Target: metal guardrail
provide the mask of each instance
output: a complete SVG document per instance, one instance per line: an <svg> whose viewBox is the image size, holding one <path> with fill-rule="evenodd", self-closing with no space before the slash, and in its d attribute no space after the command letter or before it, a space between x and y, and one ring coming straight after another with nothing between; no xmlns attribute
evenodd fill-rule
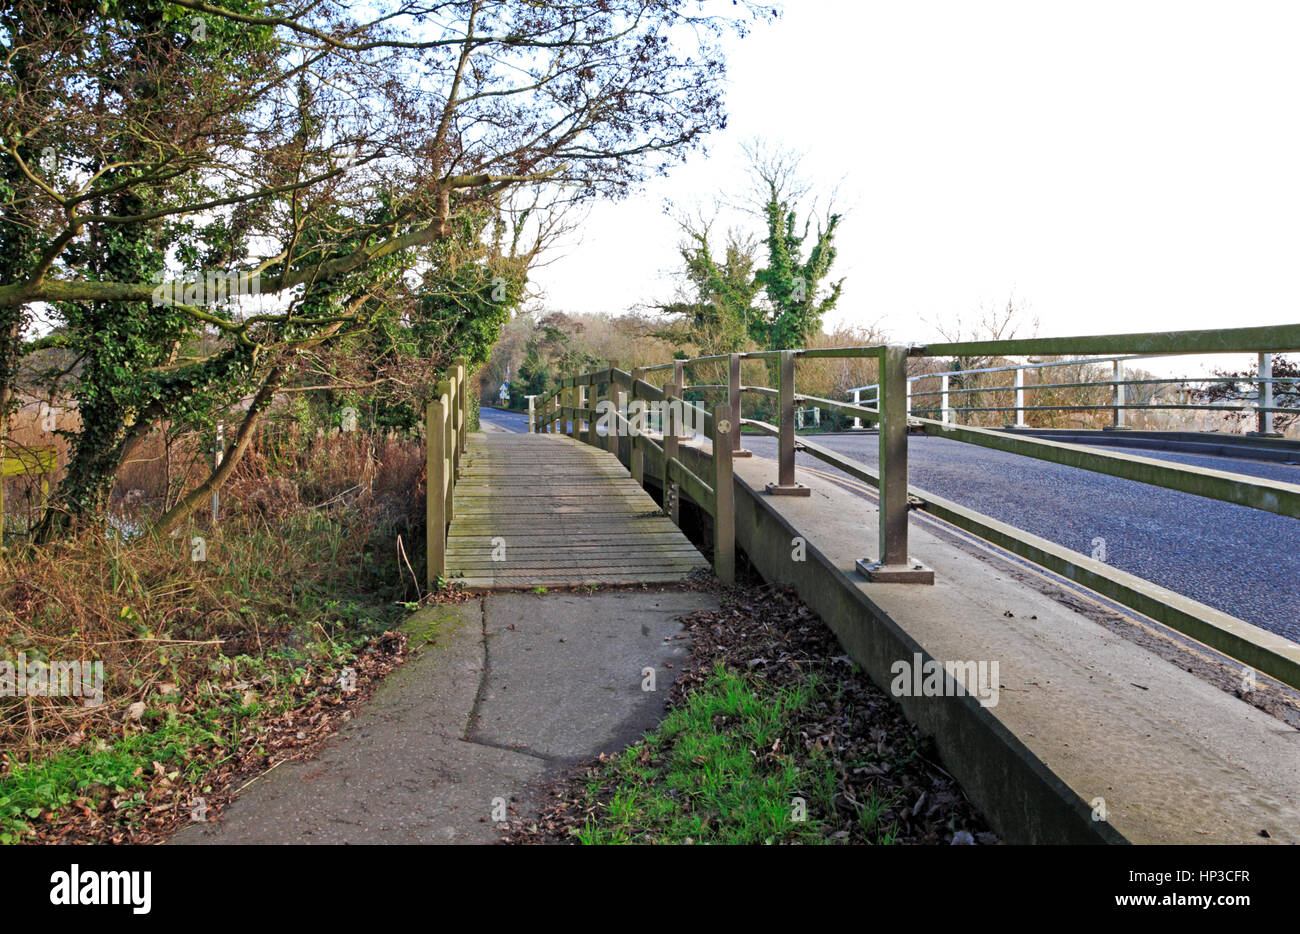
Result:
<svg viewBox="0 0 1300 934"><path fill-rule="evenodd" d="M1273 352L1258 352L1258 374L1255 378L1211 377L1125 379L1125 366L1133 361L1167 358L1173 354L1138 354L1123 356L1089 357L1053 361L1031 362L912 375L908 377L908 411L934 413L943 424L953 421L953 414L963 412L1015 412L1015 427L1028 427L1025 416L1028 411L1112 411L1112 428L1126 428L1126 412L1132 410L1187 410L1255 413L1258 434L1274 434L1274 417L1276 413L1300 414L1300 408L1274 405L1275 387L1279 384L1300 384L1300 378L1273 376ZM1242 405L1146 402L1132 403L1127 401L1127 386L1172 386L1184 392L1199 392L1191 386L1212 383L1250 383L1257 387L1254 401ZM1110 390L1111 400L1103 404L1030 405L1026 403L1026 393L1064 389L1106 389ZM1045 383L1026 382L1025 374L1047 369L1108 364L1112 367L1112 379ZM996 392L1014 392L1014 406L951 405L951 397ZM1008 386L951 386L952 380L993 373L1013 373L1013 383ZM847 389L856 404L873 402L878 390L877 383ZM915 399L939 397L938 406L915 407ZM939 389L920 391L917 384L938 379ZM860 421L855 421L854 428L862 428Z"/></svg>
<svg viewBox="0 0 1300 934"><path fill-rule="evenodd" d="M778 477L765 488L770 495L807 495L810 489L796 480L795 453L797 448L879 489L879 526L876 552L857 561L858 569L870 582L933 584L933 572L908 556L908 511L914 504L1011 552L1076 581L1288 683L1300 687L1300 650L1289 641L1088 557L908 486L908 429L1300 519L1300 485L1062 443L999 430L955 425L950 418L928 419L909 412L908 358L1041 354L1093 355L1110 362L1169 355L1253 352L1269 363L1273 354L1300 350L1300 324L1260 328L912 345L887 345L736 353L673 361L624 374L616 368L564 378L556 389L530 404L530 431L560 430L593 443L594 426L581 427L596 411L586 405L586 387L624 382L635 399L680 399L688 367L727 362L727 384L696 384L697 391L727 393L727 403L714 412L726 412L730 431L709 430L715 450L742 457L741 426L778 437ZM809 403L879 426L879 471L795 435L795 402ZM797 359L875 358L880 376L873 405L842 402L795 392ZM676 462L677 439L671 431L664 434L665 486L679 485L692 497L693 476ZM740 378L742 360L779 361L778 387L745 385ZM777 399L777 425L740 417L745 393ZM634 476L644 479L637 453L660 450L648 437L631 445ZM644 381L648 374L671 369L673 378L660 389ZM1256 406L1261 417L1289 409L1263 404ZM717 492L699 481L705 501ZM1261 382L1266 389L1279 381L1266 374ZM1132 407L1119 398L1120 410ZM1122 377L1113 388L1122 392Z"/></svg>

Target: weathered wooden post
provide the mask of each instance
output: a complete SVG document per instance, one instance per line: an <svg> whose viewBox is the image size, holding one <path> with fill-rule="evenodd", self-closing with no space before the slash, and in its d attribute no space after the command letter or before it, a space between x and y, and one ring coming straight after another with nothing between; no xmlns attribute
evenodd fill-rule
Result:
<svg viewBox="0 0 1300 934"><path fill-rule="evenodd" d="M663 384L663 442L664 460L662 482L664 509L674 523L680 525L680 515L679 492L675 483L671 480L672 466L679 456L679 442L677 437L681 415L680 388L674 381ZM681 371L674 365L674 377Z"/></svg>
<svg viewBox="0 0 1300 934"><path fill-rule="evenodd" d="M780 354L780 371L778 393L779 403L778 482L766 484L766 491L772 495L787 495L810 496L810 488L795 481L795 406L794 395L795 355L793 350L782 350ZM900 397L900 403L905 405L905 400Z"/></svg>
<svg viewBox="0 0 1300 934"><path fill-rule="evenodd" d="M908 501L906 379L907 347L900 345L890 345L879 350L879 379L877 395L877 409L879 417L879 491L878 560L859 559L856 563L858 569L869 581L885 583L911 583L934 584L933 571L914 561L908 556Z"/></svg>
<svg viewBox="0 0 1300 934"><path fill-rule="evenodd" d="M644 452L638 443L637 434L648 427L643 419L639 424L629 428L629 439L630 449L629 468L633 479L644 488ZM644 379L645 373L644 368L636 367L631 372L632 382L630 408L634 407L638 399L638 383Z"/></svg>
<svg viewBox="0 0 1300 934"><path fill-rule="evenodd" d="M607 451L617 458L619 453L619 444L620 428L618 419L620 410L620 394L615 380L616 360L607 360L609 371L606 400L609 404L609 413L605 443Z"/></svg>
<svg viewBox="0 0 1300 934"><path fill-rule="evenodd" d="M575 406L575 437L584 442L590 444L591 425L586 412L589 402L589 387L585 385L575 385L574 390L576 395Z"/></svg>
<svg viewBox="0 0 1300 934"><path fill-rule="evenodd" d="M459 443L457 454L457 475L459 475L460 455L464 453L467 448L468 402L468 391L467 366L464 359L458 359L456 366L456 376L458 389L457 412L457 427Z"/></svg>
<svg viewBox="0 0 1300 934"><path fill-rule="evenodd" d="M438 382L436 391L439 398L446 400L443 424L444 436L442 455L444 460L443 469L445 473L444 514L445 523L453 520L454 470L454 460L457 441L454 423L454 404L456 389L453 379Z"/></svg>
<svg viewBox="0 0 1300 934"><path fill-rule="evenodd" d="M716 406L712 414L712 446L714 505L714 567L716 576L725 584L732 585L735 581L735 524L732 441L734 424L733 410L728 406Z"/></svg>
<svg viewBox="0 0 1300 934"><path fill-rule="evenodd" d="M457 376L457 369L453 366L446 381L449 407L447 423L448 431L448 441L446 453L450 463L451 477L457 476L459 448L458 410L459 388ZM450 509L447 517L450 518Z"/></svg>
<svg viewBox="0 0 1300 934"><path fill-rule="evenodd" d="M742 441L742 356L738 353L731 353L728 359L728 406L732 414L732 457L751 457L753 452L742 448Z"/></svg>
<svg viewBox="0 0 1300 934"><path fill-rule="evenodd" d="M447 480L445 465L446 413L447 399L439 393L438 397L429 403L426 410L426 475L427 479L426 502L426 545L427 561L426 590L436 590L439 580L446 576L446 536L447 518L445 509Z"/></svg>

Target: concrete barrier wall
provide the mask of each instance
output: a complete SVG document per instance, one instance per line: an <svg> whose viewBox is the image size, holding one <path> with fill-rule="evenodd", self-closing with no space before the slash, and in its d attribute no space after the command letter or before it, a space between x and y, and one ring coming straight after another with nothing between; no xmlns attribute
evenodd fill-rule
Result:
<svg viewBox="0 0 1300 934"><path fill-rule="evenodd" d="M971 695L930 698L896 697L906 716L936 741L945 768L950 771L1005 841L1015 843L1095 844L1128 842L1109 822L1092 820L1092 808L1048 768ZM852 571L836 567L809 542L804 562L792 561L790 540L801 533L772 507L769 497L737 475L735 489L737 540L755 567L769 582L790 587L827 623L851 658L888 694L892 662L919 653L926 662L930 657L907 632L864 593ZM711 459L701 451L684 447L681 454L688 467L703 475Z"/></svg>

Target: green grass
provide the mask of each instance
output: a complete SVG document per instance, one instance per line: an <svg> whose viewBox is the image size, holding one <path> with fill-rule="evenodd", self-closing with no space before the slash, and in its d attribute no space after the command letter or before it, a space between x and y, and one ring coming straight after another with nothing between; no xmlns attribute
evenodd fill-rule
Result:
<svg viewBox="0 0 1300 934"><path fill-rule="evenodd" d="M820 750L808 753L792 726L820 691L834 690L812 674L793 688L778 689L728 670L719 662L710 679L670 713L658 729L590 775L584 794L588 804L598 804L595 815L575 834L585 844L662 843L701 843L742 844L827 842L829 830L825 817L833 813L838 773L831 759ZM891 828L876 826L886 802L872 802L861 810L864 831L878 843L892 843ZM804 800L805 820L796 819L796 798Z"/></svg>

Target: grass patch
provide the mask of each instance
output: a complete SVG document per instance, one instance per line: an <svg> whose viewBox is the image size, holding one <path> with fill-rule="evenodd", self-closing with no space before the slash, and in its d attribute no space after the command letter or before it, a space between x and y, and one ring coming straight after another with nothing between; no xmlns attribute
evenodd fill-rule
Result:
<svg viewBox="0 0 1300 934"><path fill-rule="evenodd" d="M708 680L688 695L653 733L591 772L584 793L597 815L575 832L579 842L590 844L660 843L703 843L736 844L832 842L839 823L827 819L834 814L838 775L836 763L821 749L805 753L796 729L819 695L834 693L834 687L813 673L793 686L776 686L729 670L719 661ZM884 807L871 812L863 809L862 832L873 843L892 843L892 828L880 820Z"/></svg>

